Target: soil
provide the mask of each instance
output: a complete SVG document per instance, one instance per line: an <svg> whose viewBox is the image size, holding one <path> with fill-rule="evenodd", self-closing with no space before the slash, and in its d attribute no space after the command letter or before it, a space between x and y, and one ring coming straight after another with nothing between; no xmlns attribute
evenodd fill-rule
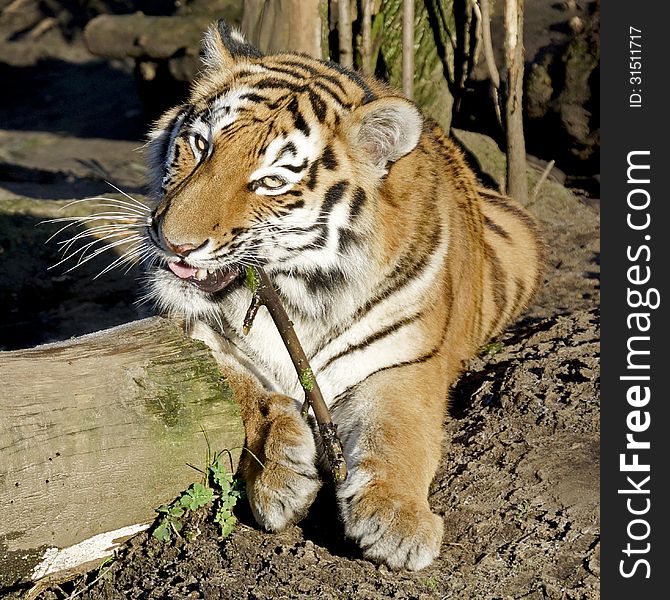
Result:
<svg viewBox="0 0 670 600"><path fill-rule="evenodd" d="M131 540L110 564L72 580L30 590L30 585L3 593L8 598L30 597L52 600L71 597L93 600L124 598L430 598L472 600L598 599L599 595L599 200L567 191L550 179L532 208L545 226L548 254L546 283L528 314L472 361L452 392L451 412L445 423L444 455L430 493L430 506L445 519L445 533L441 556L423 572L394 572L363 559L357 547L343 538L331 489L324 488L305 521L277 535L259 531L246 505L236 511L241 523L229 538L221 540L210 517L202 510L186 524L191 535L164 544L143 533ZM93 281L107 260L70 273L44 271L54 260L55 248L42 244L53 228L35 229L37 221L54 215L64 200L110 192L106 179L132 193L141 192L144 173L139 149L146 125L128 65L96 62L79 47L72 57L22 66L0 65L0 77L21 83L0 95L3 124L0 134L0 248L4 267L0 277L0 310L9 317L0 325L0 348L10 349L69 337L136 318L134 274L117 271ZM492 176L481 153L478 166L485 181Z"/></svg>

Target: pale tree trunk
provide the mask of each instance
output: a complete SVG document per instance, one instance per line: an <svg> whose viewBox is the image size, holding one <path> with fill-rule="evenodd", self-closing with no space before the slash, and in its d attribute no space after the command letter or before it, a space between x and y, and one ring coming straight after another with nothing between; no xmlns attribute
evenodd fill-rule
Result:
<svg viewBox="0 0 670 600"><path fill-rule="evenodd" d="M528 203L528 188L526 172L526 158L523 126L522 103L524 63L523 34L524 0L505 0L504 24L505 28L505 63L507 75L507 91L505 103L506 149L507 162L506 193L524 204Z"/></svg>
<svg viewBox="0 0 670 600"><path fill-rule="evenodd" d="M362 0L362 17L361 40L361 65L363 74L368 75L374 74L374 66L372 63L372 22L373 0Z"/></svg>
<svg viewBox="0 0 670 600"><path fill-rule="evenodd" d="M338 0L338 28L339 50L339 63L343 66L349 68L353 68L353 49L352 34L351 11L351 5L350 0Z"/></svg>
<svg viewBox="0 0 670 600"><path fill-rule="evenodd" d="M402 85L404 94L408 99L413 99L414 83L414 0L403 0L402 31Z"/></svg>
<svg viewBox="0 0 670 600"><path fill-rule="evenodd" d="M324 21L327 32L327 9L324 16L324 2L320 0L245 0L242 24L242 30L249 41L264 52L294 51L306 53L316 58L327 57L327 37L323 31Z"/></svg>

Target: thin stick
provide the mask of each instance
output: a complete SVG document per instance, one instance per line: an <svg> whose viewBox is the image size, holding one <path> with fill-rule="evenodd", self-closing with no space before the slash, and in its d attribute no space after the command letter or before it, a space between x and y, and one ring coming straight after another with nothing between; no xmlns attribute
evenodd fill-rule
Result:
<svg viewBox="0 0 670 600"><path fill-rule="evenodd" d="M338 28L339 50L339 63L343 66L349 68L353 68L353 54L352 35L351 12L351 7L350 0L338 0Z"/></svg>
<svg viewBox="0 0 670 600"><path fill-rule="evenodd" d="M551 160L547 165L536 184L533 190L531 198L528 204L528 206L535 202L539 194L540 189L543 184L547 178L554 166L556 160Z"/></svg>
<svg viewBox="0 0 670 600"><path fill-rule="evenodd" d="M402 81L403 93L410 101L413 97L414 85L414 0L403 0L402 31Z"/></svg>
<svg viewBox="0 0 670 600"><path fill-rule="evenodd" d="M299 341L292 324L269 278L263 269L256 267L247 267L246 284L253 292L253 298L244 320L243 330L246 335L253 325L253 321L261 304L267 308L287 349L306 397L306 401L312 409L316 418L333 479L336 483L344 481L347 476L347 468L341 443L337 434L337 426L334 424L306 355Z"/></svg>
<svg viewBox="0 0 670 600"><path fill-rule="evenodd" d="M478 13L481 23L482 40L485 60L489 74L491 85L491 94L498 123L502 129L503 125L499 98L500 78L496 63L492 45L490 12L488 0L479 0L479 3L475 2L474 9Z"/></svg>
<svg viewBox="0 0 670 600"><path fill-rule="evenodd" d="M507 75L507 91L505 105L506 148L507 165L506 174L506 193L519 201L524 205L528 203L528 188L526 172L526 156L523 125L522 105L524 62L523 36L524 28L524 0L505 0L504 11L505 37L505 60Z"/></svg>
<svg viewBox="0 0 670 600"><path fill-rule="evenodd" d="M372 75L374 71L374 67L372 64L372 18L373 0L362 0L362 21L361 64L363 75Z"/></svg>

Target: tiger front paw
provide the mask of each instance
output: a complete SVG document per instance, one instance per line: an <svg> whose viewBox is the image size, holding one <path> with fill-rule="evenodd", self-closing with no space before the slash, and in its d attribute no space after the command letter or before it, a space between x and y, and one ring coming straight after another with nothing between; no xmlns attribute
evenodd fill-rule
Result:
<svg viewBox="0 0 670 600"><path fill-rule="evenodd" d="M304 516L311 505L320 487L321 483L316 466L316 449L312 431L296 409L292 399L276 395L270 403L264 434L255 448L255 457L245 452L243 473L246 483L248 500L256 521L267 531L278 531L298 521Z"/></svg>
<svg viewBox="0 0 670 600"><path fill-rule="evenodd" d="M338 495L347 536L356 541L361 548L365 557L376 562L385 564L393 569L402 569L418 570L430 565L439 554L443 531L443 520L431 512L426 499L420 499L405 495L399 495L382 483L372 480L360 485L361 481L368 479L363 473L357 472L350 475L351 479L340 488Z"/></svg>

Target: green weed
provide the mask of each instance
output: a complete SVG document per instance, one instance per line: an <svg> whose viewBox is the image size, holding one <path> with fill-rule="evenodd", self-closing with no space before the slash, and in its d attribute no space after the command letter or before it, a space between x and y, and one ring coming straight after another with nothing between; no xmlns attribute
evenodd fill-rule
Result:
<svg viewBox="0 0 670 600"><path fill-rule="evenodd" d="M205 471L197 470L203 473L203 481L192 485L176 499L169 504L160 506L156 510L159 516L158 523L152 533L153 538L163 541L168 541L173 536L179 536L184 524L183 520L189 511L195 511L213 503L214 520L219 526L221 536L225 538L233 531L237 520L232 511L237 502L243 495L243 483L232 474L232 458L228 450L211 456L208 442L207 463ZM223 455L227 455L230 462L228 469Z"/></svg>

